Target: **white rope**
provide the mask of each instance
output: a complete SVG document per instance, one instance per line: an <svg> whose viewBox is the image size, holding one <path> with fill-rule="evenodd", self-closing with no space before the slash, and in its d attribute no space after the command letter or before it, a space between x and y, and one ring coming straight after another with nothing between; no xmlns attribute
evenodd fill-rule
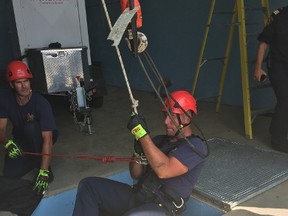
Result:
<svg viewBox="0 0 288 216"><path fill-rule="evenodd" d="M121 55L118 45L115 46L115 47L118 57L122 70L122 71L126 84L130 97L130 99L132 103L132 108L133 108L135 113L139 113L137 111L138 104L138 100L135 100L132 93L128 79L126 71L124 65ZM112 25L111 22L107 8L105 1L106 0L102 0L102 3L106 17L111 32L112 29Z"/></svg>

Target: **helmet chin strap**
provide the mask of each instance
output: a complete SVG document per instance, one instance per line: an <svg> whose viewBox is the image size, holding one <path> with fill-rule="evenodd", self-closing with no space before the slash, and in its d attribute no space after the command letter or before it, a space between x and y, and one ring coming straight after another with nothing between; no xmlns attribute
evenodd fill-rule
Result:
<svg viewBox="0 0 288 216"><path fill-rule="evenodd" d="M180 115L179 114L175 115L177 116L178 122L179 124L178 129L174 136L177 137L183 128L191 124L191 120L189 123L183 124L182 123L180 117Z"/></svg>

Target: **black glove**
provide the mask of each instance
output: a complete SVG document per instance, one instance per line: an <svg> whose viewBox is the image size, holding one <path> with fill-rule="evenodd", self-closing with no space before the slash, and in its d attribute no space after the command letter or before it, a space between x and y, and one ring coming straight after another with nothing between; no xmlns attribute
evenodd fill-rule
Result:
<svg viewBox="0 0 288 216"><path fill-rule="evenodd" d="M147 165L149 164L147 159L145 155L140 142L135 139L134 142L134 154L133 154L136 160L136 163L143 165Z"/></svg>
<svg viewBox="0 0 288 216"><path fill-rule="evenodd" d="M136 114L133 111L131 114L130 120L128 122L127 127L132 134L134 135L136 140L137 140L143 137L149 133L148 129L147 128L146 122L143 116Z"/></svg>
<svg viewBox="0 0 288 216"><path fill-rule="evenodd" d="M135 139L134 142L134 155L137 156L143 156L144 155L144 151L143 150L140 142Z"/></svg>

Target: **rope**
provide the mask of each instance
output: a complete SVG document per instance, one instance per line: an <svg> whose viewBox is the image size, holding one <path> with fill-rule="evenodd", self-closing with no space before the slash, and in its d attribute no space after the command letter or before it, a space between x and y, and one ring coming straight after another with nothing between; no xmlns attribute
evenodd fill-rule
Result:
<svg viewBox="0 0 288 216"><path fill-rule="evenodd" d="M88 155L76 155L58 154L48 154L29 152L25 152L25 151L21 153L24 155L41 156L47 156L57 158L68 158L83 159L87 159L100 161L103 163L114 162L118 161L127 162L136 162L135 158L131 157L126 157L108 156L102 156L100 157Z"/></svg>
<svg viewBox="0 0 288 216"><path fill-rule="evenodd" d="M123 75L125 80L129 95L130 95L130 99L132 103L132 107L135 113L139 113L137 111L138 104L138 100L135 100L132 93L128 79L126 71L124 65L121 55L118 45L115 46L115 47L117 54L122 70ZM111 32L112 29L112 26L110 18L105 1L106 0L102 0L102 4L104 9L105 15Z"/></svg>

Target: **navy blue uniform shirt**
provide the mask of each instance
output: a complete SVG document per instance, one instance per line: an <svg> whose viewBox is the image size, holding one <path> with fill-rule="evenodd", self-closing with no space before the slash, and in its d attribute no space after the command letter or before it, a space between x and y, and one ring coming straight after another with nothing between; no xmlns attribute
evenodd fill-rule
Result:
<svg viewBox="0 0 288 216"><path fill-rule="evenodd" d="M25 139L23 133L23 129L25 124L31 122L31 123L35 122L39 123L40 131L52 131L56 130L56 126L51 106L49 102L41 95L37 93L33 92L30 100L26 105L21 106L17 103L16 96L14 92L10 90L1 90L0 95L0 118L6 118L10 120L13 126L13 132L12 130L13 137L18 140Z"/></svg>
<svg viewBox="0 0 288 216"><path fill-rule="evenodd" d="M182 175L172 178L160 179L160 183L164 186L176 192L182 197L186 197L190 196L194 187L197 182L200 173L204 165L204 158L199 156L191 147L186 140L182 139L178 140L179 141L173 143L169 141L169 137L165 135L160 135L153 138L153 140L157 146L161 143L165 143L161 148L162 151L172 145L177 147L170 151L168 155L174 156L176 158L184 165L188 167L188 172ZM194 145L198 152L204 155L206 154L206 148L204 142L200 138L193 136L187 137L190 142Z"/></svg>
<svg viewBox="0 0 288 216"><path fill-rule="evenodd" d="M281 8L274 11L273 12L270 18L271 19L268 25L263 29L262 33L258 36L258 40L266 43L269 44L270 48L271 58L273 64L275 63L279 63L288 66L288 6Z"/></svg>

